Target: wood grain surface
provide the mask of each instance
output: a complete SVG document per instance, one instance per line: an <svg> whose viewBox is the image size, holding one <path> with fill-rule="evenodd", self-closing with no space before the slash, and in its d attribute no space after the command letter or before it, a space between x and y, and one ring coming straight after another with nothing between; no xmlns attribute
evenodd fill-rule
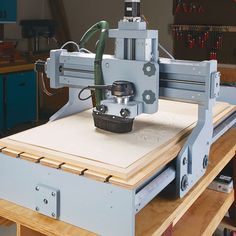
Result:
<svg viewBox="0 0 236 236"><path fill-rule="evenodd" d="M236 147L236 129L232 129L229 131L213 144L210 154L210 161L209 166L206 173L193 188L189 192L185 197L181 199L177 199L173 196L168 195L160 196L156 198L152 201L141 211L136 215L136 236L149 236L153 235L158 236L162 234L171 224L176 225L181 218L205 190L208 186L221 171L229 162L235 155Z"/></svg>
<svg viewBox="0 0 236 236"><path fill-rule="evenodd" d="M143 114L138 117L135 122L133 132L126 134L116 134L95 129L90 110L20 133L0 140L0 145L15 150L15 152L23 152L40 157L44 157L52 161L69 164L73 164L85 169L87 169L110 176L121 178L126 180L154 161L159 160L156 167L160 167L173 159L181 148L181 142L192 129L197 119L197 105L170 101L160 100L160 110L156 114L150 115ZM236 108L225 103L217 103L214 110L215 123L230 112Z"/></svg>
<svg viewBox="0 0 236 236"><path fill-rule="evenodd" d="M229 194L207 189L199 198L175 226L173 232L173 236L182 236L186 235L197 236L208 236L213 234L230 207L234 201L234 190Z"/></svg>

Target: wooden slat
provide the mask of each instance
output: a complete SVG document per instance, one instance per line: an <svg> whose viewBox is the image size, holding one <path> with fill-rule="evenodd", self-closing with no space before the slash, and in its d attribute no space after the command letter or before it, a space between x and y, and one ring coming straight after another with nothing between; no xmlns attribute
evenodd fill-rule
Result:
<svg viewBox="0 0 236 236"><path fill-rule="evenodd" d="M37 232L26 227L19 224L17 224L17 236L45 236L45 234L40 234L42 233Z"/></svg>
<svg viewBox="0 0 236 236"><path fill-rule="evenodd" d="M13 73L13 72L26 71L33 70L34 68L34 64L22 64L20 65L16 65L8 66L0 67L0 74Z"/></svg>
<svg viewBox="0 0 236 236"><path fill-rule="evenodd" d="M218 69L221 73L221 82L229 83L234 82L236 82L236 67L232 68L224 67L219 67Z"/></svg>
<svg viewBox="0 0 236 236"><path fill-rule="evenodd" d="M109 180L110 176L96 172L88 170L84 172L84 176L98 181L105 182Z"/></svg>
<svg viewBox="0 0 236 236"><path fill-rule="evenodd" d="M0 217L0 226L8 227L12 225L13 224L15 223L4 218Z"/></svg>
<svg viewBox="0 0 236 236"><path fill-rule="evenodd" d="M1 147L0 145L0 152L2 152L2 150L6 147Z"/></svg>
<svg viewBox="0 0 236 236"><path fill-rule="evenodd" d="M79 175L84 175L86 177L102 182L106 182L109 178L109 176L107 175L96 172L82 168L79 167L75 165L67 164L62 164L60 168L65 171L71 173Z"/></svg>
<svg viewBox="0 0 236 236"><path fill-rule="evenodd" d="M9 156L10 156L15 158L20 156L19 155L23 152L13 150L8 148L4 148L3 150L2 148L2 153Z"/></svg>
<svg viewBox="0 0 236 236"><path fill-rule="evenodd" d="M26 153L22 153L21 155L20 153L20 158L24 160L25 160L32 162L37 163L44 157L41 157L34 155Z"/></svg>
<svg viewBox="0 0 236 236"><path fill-rule="evenodd" d="M234 200L234 193L233 191L229 194L219 192L207 189L192 206L176 225L173 229L173 236L181 236L186 235L197 236L201 235L204 236L213 235L213 234L218 226L230 207Z"/></svg>
<svg viewBox="0 0 236 236"><path fill-rule="evenodd" d="M77 166L69 164L63 164L61 167L61 169L67 172L79 175L83 174L81 173L86 169L82 168L81 168Z"/></svg>
<svg viewBox="0 0 236 236"><path fill-rule="evenodd" d="M226 228L232 231L235 231L236 233L236 227L234 226L232 225L234 225L232 221L229 217L224 217L220 224L220 225L222 228Z"/></svg>
<svg viewBox="0 0 236 236"><path fill-rule="evenodd" d="M206 173L194 187L189 192L184 198L180 199L176 199L164 198L160 197L156 198L148 205L141 211L136 215L136 228L137 236L141 236L160 235L168 228L171 223L176 224L208 186L229 162L233 158L235 154L236 148L236 129L232 129L224 135L212 146L210 154L210 163Z"/></svg>
<svg viewBox="0 0 236 236"><path fill-rule="evenodd" d="M0 216L3 216L11 221L15 222L19 225L22 225L28 228L36 231L44 235L49 236L95 236L96 234L71 225L58 220L53 219L37 213L34 211L21 207L17 205L4 200L0 200ZM27 235L21 235L24 236L29 236Z"/></svg>
<svg viewBox="0 0 236 236"><path fill-rule="evenodd" d="M64 163L63 162L50 159L46 158L44 158L40 160L40 164L53 168L59 169Z"/></svg>
<svg viewBox="0 0 236 236"><path fill-rule="evenodd" d="M24 134L19 134L0 140L0 145L10 147L16 150L21 150L27 153L31 153L37 156L42 156L61 162L78 166L83 169L88 169L108 176L112 175L114 178L109 179L115 184L119 184L123 187L127 182L126 188L133 188L142 183L159 169L175 158L177 153L181 150L183 142L180 140L190 133L195 124L190 122L188 127L182 130L178 128L183 119L178 115L181 114L186 118L194 116L193 111L185 108L190 104L178 104L171 102L162 101L162 109L156 114L150 116L150 120L147 121L141 117L135 121L136 128L132 133L123 135L112 134L98 130L94 130L90 110L80 114L68 117L64 119L24 132ZM225 104L218 104L215 114L219 114L214 117L215 124L216 123L231 112L236 110L236 107ZM49 132L49 128L57 131L61 133L66 133L67 138L62 139L53 136L55 132ZM87 139L96 144L94 150L89 146L89 142L83 142ZM165 136L170 136L168 143L163 144L161 140ZM172 126L179 130L174 134L170 133L173 131ZM170 118L171 126L164 122ZM164 112L164 116L158 122L158 117L162 116ZM158 135L159 129L164 135ZM79 125L81 124L78 120L82 121L84 125ZM50 134L54 138L48 138ZM63 145L66 141L69 145ZM140 155L140 151L146 155ZM68 129L73 129L69 133ZM49 142L45 140L47 136ZM106 148L101 149L101 145ZM156 124L153 120L157 119ZM167 112L170 106L170 112ZM198 109L195 109L196 114ZM123 154L123 147L125 151Z"/></svg>

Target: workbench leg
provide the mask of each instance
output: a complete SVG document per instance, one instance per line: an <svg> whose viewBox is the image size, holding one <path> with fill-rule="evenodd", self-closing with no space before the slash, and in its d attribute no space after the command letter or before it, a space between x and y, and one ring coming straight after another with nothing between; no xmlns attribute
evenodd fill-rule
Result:
<svg viewBox="0 0 236 236"><path fill-rule="evenodd" d="M171 236L173 232L173 224L171 224L162 235L163 236Z"/></svg>
<svg viewBox="0 0 236 236"><path fill-rule="evenodd" d="M19 224L17 224L17 236L47 236L45 235L30 229L26 227Z"/></svg>
<svg viewBox="0 0 236 236"><path fill-rule="evenodd" d="M230 219L232 220L233 226L235 226L236 228L236 202L235 200L229 211ZM236 154L232 160L233 172L233 176L234 192L234 197L236 201Z"/></svg>

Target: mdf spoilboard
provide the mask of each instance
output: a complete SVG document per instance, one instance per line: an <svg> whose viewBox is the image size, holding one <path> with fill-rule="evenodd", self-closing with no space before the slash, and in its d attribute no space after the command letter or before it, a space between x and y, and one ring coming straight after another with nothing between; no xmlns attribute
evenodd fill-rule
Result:
<svg viewBox="0 0 236 236"><path fill-rule="evenodd" d="M122 179L127 180L149 164L160 159L159 167L174 158L176 154L181 148L180 143L192 129L197 120L197 105L171 101L161 100L159 110L156 114L150 115L143 114L135 119L133 132L126 134L116 134L95 129L90 110L20 133L0 140L0 146L10 148L14 150L52 159L63 163L76 165L80 167ZM235 109L235 107L225 103L217 103L214 109L214 121L217 122ZM176 147L176 152L172 151L172 147ZM165 154L166 160L160 158ZM168 152L174 152L168 156Z"/></svg>

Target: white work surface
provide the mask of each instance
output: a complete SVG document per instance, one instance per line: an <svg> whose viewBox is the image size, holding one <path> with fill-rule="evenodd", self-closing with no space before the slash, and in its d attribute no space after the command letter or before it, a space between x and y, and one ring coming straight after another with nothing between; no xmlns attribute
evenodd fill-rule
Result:
<svg viewBox="0 0 236 236"><path fill-rule="evenodd" d="M6 139L22 144L27 144L36 149L39 147L47 150L59 152L63 154L69 154L71 159L75 160L79 158L86 159L125 169L130 166L155 149L160 149L166 145L174 139L178 138L181 132L194 124L197 120L197 105L170 101L160 100L160 106L159 110L156 114L150 115L144 114L135 119L133 132L125 134L116 134L100 130L94 127L91 110L68 117L9 137ZM216 116L230 105L223 103L219 103L215 106L214 113Z"/></svg>

